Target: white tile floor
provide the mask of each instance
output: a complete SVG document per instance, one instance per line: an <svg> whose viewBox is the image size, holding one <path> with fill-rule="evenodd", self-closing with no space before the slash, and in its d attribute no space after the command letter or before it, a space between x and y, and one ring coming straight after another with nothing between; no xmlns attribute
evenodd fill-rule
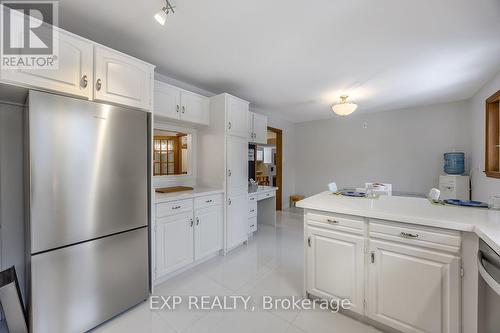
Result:
<svg viewBox="0 0 500 333"><path fill-rule="evenodd" d="M228 312L210 311L188 311L185 307L171 311L149 311L149 303L142 304L96 329L98 333L149 332L153 333L186 332L206 333L211 332L295 332L375 333L379 331L343 315L321 310L285 311L267 311L260 309L260 297L264 295L281 296L301 296L303 280L303 240L302 217L300 213L283 212L278 214L278 228L259 225L259 230L246 246L242 246L225 257L218 257L204 263L156 287L154 294L159 296L178 295L250 295L255 303L256 311L239 310Z"/></svg>
<svg viewBox="0 0 500 333"><path fill-rule="evenodd" d="M260 297L264 295L277 296L301 296L303 280L303 239L302 214L295 212L278 213L278 221L277 228L259 225L259 230L246 246L242 246L225 257L214 258L156 287L154 294L159 296L178 295L251 295L257 310L253 312L240 310L228 312L217 312L188 311L185 306L174 311L150 311L148 301L93 330L98 333L130 333L134 332L149 333L190 332L196 333L222 332L289 332L298 333L303 332L320 333L324 332L343 333L381 333L374 328L363 324L343 315L321 310L285 311L267 311L260 309Z"/></svg>

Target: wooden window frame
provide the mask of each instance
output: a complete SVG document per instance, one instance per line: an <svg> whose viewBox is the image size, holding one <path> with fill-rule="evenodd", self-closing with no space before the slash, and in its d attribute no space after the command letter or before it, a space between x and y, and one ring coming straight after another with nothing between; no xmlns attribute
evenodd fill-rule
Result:
<svg viewBox="0 0 500 333"><path fill-rule="evenodd" d="M499 148L500 134L499 130L500 124L500 90L485 100L485 108L486 115L485 130L485 173L487 177L500 178L500 170L499 166L500 156Z"/></svg>

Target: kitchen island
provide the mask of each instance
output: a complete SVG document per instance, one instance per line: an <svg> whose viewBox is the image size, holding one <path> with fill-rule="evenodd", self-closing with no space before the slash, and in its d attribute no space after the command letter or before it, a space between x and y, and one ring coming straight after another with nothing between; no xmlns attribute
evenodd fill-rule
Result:
<svg viewBox="0 0 500 333"><path fill-rule="evenodd" d="M308 295L325 298L351 299L352 306L349 313L384 329L395 329L402 332L477 332L477 260L478 236L500 253L500 212L486 209L454 207L434 204L426 199L410 197L383 196L373 199L344 197L326 191L298 202L296 206L304 208L305 280L304 292Z"/></svg>

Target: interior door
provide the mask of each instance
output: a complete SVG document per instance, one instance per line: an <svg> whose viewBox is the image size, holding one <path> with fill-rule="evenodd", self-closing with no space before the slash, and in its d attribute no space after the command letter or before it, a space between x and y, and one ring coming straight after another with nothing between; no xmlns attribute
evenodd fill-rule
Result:
<svg viewBox="0 0 500 333"><path fill-rule="evenodd" d="M100 46L95 46L95 99L126 105L143 109L150 109L151 105L151 82L153 74L153 70L152 66L133 58L120 53Z"/></svg>
<svg viewBox="0 0 500 333"><path fill-rule="evenodd" d="M209 102L207 98L187 91L182 90L181 93L181 119L185 121L201 124L209 124L209 116L208 112Z"/></svg>
<svg viewBox="0 0 500 333"><path fill-rule="evenodd" d="M233 96L228 95L227 100L227 134L229 135L242 137L247 139L248 135L248 117L249 107L248 103Z"/></svg>
<svg viewBox="0 0 500 333"><path fill-rule="evenodd" d="M460 259L452 255L396 243L374 240L370 240L370 251L373 255L373 259L369 266L369 280L368 313L369 317L402 332L460 333Z"/></svg>
<svg viewBox="0 0 500 333"><path fill-rule="evenodd" d="M255 136L253 141L257 143L267 144L267 118L266 116L254 113L253 122L253 129Z"/></svg>
<svg viewBox="0 0 500 333"><path fill-rule="evenodd" d="M87 41L66 32L58 28L58 38L59 48L57 69L33 69L11 70L2 70L1 75L2 79L30 87L34 87L87 98L92 100L93 94L93 44Z"/></svg>
<svg viewBox="0 0 500 333"><path fill-rule="evenodd" d="M248 234L248 195L246 192L245 194L233 195L228 197L227 208L226 232L227 238L227 243L226 248L230 249L242 243L247 240Z"/></svg>
<svg viewBox="0 0 500 333"><path fill-rule="evenodd" d="M356 235L308 226L307 229L307 279L306 283L308 292L320 297L330 297L342 299L349 299L352 304L351 310L361 314L364 313L363 305L364 299L364 237Z"/></svg>
<svg viewBox="0 0 500 333"><path fill-rule="evenodd" d="M227 173L226 177L227 183L227 190L229 195L240 194L248 194L248 163L247 158L248 145L246 137L241 137L227 136Z"/></svg>
<svg viewBox="0 0 500 333"><path fill-rule="evenodd" d="M193 235L194 221L192 216L192 212L190 212L162 218L156 220L156 279L183 267L193 262Z"/></svg>
<svg viewBox="0 0 500 333"><path fill-rule="evenodd" d="M222 206L213 206L201 209L200 209L195 212L195 260L201 259L221 249L220 244L220 240L222 236L221 232L222 216Z"/></svg>
<svg viewBox="0 0 500 333"><path fill-rule="evenodd" d="M164 117L177 120L180 119L181 92L179 88L157 81L155 81L154 101L154 115L157 116Z"/></svg>

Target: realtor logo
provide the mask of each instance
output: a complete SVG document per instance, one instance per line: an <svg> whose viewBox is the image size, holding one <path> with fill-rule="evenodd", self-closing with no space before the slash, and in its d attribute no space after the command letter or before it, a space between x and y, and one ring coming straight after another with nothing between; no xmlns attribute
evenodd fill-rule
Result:
<svg viewBox="0 0 500 333"><path fill-rule="evenodd" d="M57 29L58 9L58 5L57 1L24 1L17 0L13 1L0 1L1 33L1 69L57 69L58 33Z"/></svg>

